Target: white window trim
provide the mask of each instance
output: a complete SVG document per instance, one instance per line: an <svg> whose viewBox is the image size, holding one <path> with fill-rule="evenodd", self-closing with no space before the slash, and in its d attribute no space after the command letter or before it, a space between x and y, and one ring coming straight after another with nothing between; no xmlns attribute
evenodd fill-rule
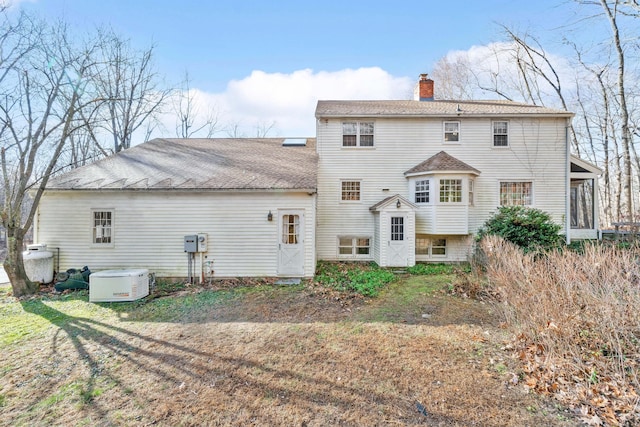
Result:
<svg viewBox="0 0 640 427"><path fill-rule="evenodd" d="M442 140L444 144L450 145L461 144L462 140L461 123L460 121L443 121L442 130ZM445 139L446 131L446 124L448 124L449 123L456 123L458 126L458 141L448 141Z"/></svg>
<svg viewBox="0 0 640 427"><path fill-rule="evenodd" d="M336 239L336 243L337 257L340 259L373 259L373 238L370 236L366 236L362 235L358 236L354 235L339 235ZM369 243L369 254L358 254L357 251L358 247L357 243L358 239L368 239ZM352 254L340 254L340 239L351 239L351 246Z"/></svg>
<svg viewBox="0 0 640 427"><path fill-rule="evenodd" d="M360 179L342 179L340 180L339 189L339 203L352 204L357 204L362 203L362 197L363 191L362 180ZM342 197L342 187L344 182L358 182L359 184L359 196L358 200L344 200Z"/></svg>
<svg viewBox="0 0 640 427"><path fill-rule="evenodd" d="M434 183L432 178L422 177L418 177L411 180L411 200L416 204L422 206L432 205L434 198ZM429 202L416 202L416 185L418 181L429 181Z"/></svg>
<svg viewBox="0 0 640 427"><path fill-rule="evenodd" d="M503 206L516 206L535 207L535 184L533 180L521 179L505 179L503 180L499 180L497 186L498 203L498 207ZM501 183L531 183L531 197L530 204L520 205L502 205L501 200Z"/></svg>
<svg viewBox="0 0 640 427"><path fill-rule="evenodd" d="M448 177L446 176L437 176L437 190L436 194L438 204L443 205L462 205L465 201L465 178L457 176ZM454 202L446 201L442 202L440 196L441 190L441 180L456 180L460 181L461 186L460 187L460 195L461 199L459 202L455 201Z"/></svg>
<svg viewBox="0 0 640 427"><path fill-rule="evenodd" d="M444 259L448 258L449 253L448 249L449 245L448 239L446 237L426 235L416 235L415 239L425 239L428 241L427 254L415 254L416 259L424 260L439 259ZM434 242L436 240L445 240L445 246L436 246L437 248L444 247L446 253L442 254L433 254Z"/></svg>
<svg viewBox="0 0 640 427"><path fill-rule="evenodd" d="M107 248L114 247L115 243L115 208L92 208L90 211L90 225L89 230L90 238L90 246L96 248ZM95 242L94 232L95 226L95 213L99 212L109 212L111 215L111 228L110 233L111 241L108 243L99 243Z"/></svg>
<svg viewBox="0 0 640 427"><path fill-rule="evenodd" d="M376 122L373 120L343 120L341 123L341 148L344 149L359 149L357 150L375 149L377 137L376 136ZM343 146L344 142L343 138L344 134L344 127L343 127L345 123L356 123L356 146ZM369 146L363 146L359 143L361 142L360 125L362 123L371 123L373 126L373 145Z"/></svg>
<svg viewBox="0 0 640 427"><path fill-rule="evenodd" d="M470 178L469 178L467 182L468 182L468 192L467 190L468 196L468 205L470 206L474 206L475 202L475 195L476 197L475 190L475 180Z"/></svg>
<svg viewBox="0 0 640 427"><path fill-rule="evenodd" d="M495 149L501 150L502 149L509 149L511 145L511 139L510 132L511 128L510 123L508 120L493 120L491 123L491 147ZM494 127L496 122L503 122L507 123L507 145L501 146L496 146L495 143L494 136L495 138Z"/></svg>

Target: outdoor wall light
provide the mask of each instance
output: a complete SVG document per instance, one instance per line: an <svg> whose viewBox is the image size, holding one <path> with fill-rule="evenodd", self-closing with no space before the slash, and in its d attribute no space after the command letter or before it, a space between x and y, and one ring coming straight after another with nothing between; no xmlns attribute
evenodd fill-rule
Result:
<svg viewBox="0 0 640 427"><path fill-rule="evenodd" d="M401 207L401 203L399 199L398 198L396 205L397 208L399 209Z"/></svg>
<svg viewBox="0 0 640 427"><path fill-rule="evenodd" d="M272 221L273 219L273 215L271 211L270 210L267 216L267 220L269 221Z"/></svg>

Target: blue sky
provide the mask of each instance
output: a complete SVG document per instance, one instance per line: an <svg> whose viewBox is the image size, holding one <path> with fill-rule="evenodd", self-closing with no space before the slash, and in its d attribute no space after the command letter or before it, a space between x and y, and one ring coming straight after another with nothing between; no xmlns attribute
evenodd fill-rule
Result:
<svg viewBox="0 0 640 427"><path fill-rule="evenodd" d="M258 121L276 121L274 131L281 135L313 134L315 99L362 97L370 92L371 97L403 97L419 73L428 72L435 62L452 51L465 50L500 40L498 23L541 34L558 28L573 19L571 2L560 0L504 0L394 1L326 0L322 2L279 0L262 1L222 0L211 1L57 0L22 0L18 6L48 19L62 18L80 33L101 25L108 25L140 47L155 43L157 68L170 84L177 84L187 69L203 104L213 105L227 121L243 122L248 129ZM305 99L292 99L281 111L272 105L285 104L287 99L305 92ZM271 103L262 101L255 105L243 97L271 98ZM300 116L288 118L294 112Z"/></svg>

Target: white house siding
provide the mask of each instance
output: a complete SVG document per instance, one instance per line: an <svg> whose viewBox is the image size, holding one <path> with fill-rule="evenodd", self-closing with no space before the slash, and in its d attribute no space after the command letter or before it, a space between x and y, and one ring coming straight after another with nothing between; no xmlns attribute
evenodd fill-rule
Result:
<svg viewBox="0 0 640 427"><path fill-rule="evenodd" d="M426 255L416 255L415 260L418 262L464 262L469 260L473 247L473 236L459 236L453 235L449 236L445 235L439 235L437 236L428 236L434 239L446 239L447 248L445 256L437 255L432 256Z"/></svg>
<svg viewBox="0 0 640 427"><path fill-rule="evenodd" d="M118 190L98 192L88 191L47 192L41 201L36 222L35 240L60 249L60 266L61 270L88 265L92 271L122 268L146 268L162 277L187 277L187 257L183 250L183 239L186 234L207 233L209 238L207 260L212 261L216 277L253 276L277 276L278 220L278 209L304 209L304 241L305 245L304 276L312 277L315 269L315 197L304 193L282 192L156 192ZM92 244L92 209L114 209L113 246L108 247ZM266 219L270 210L273 215L273 221ZM198 263L199 273L199 255L195 255Z"/></svg>
<svg viewBox="0 0 640 427"><path fill-rule="evenodd" d="M408 180L403 173L442 150L482 172L475 180L473 216L469 216L469 232L474 233L495 210L499 203L499 181L533 181L533 207L549 212L557 223L564 225L566 198L566 163L565 118L469 118L460 116L460 142L455 144L443 142L443 119L431 118L393 118L361 119L375 122L375 148L342 148L342 119L321 119L317 121L318 191L317 253L319 259L336 259L336 235L374 235L374 216L368 208L388 196L398 193L410 199ZM509 120L509 148L492 148L492 120ZM340 182L344 179L361 181L361 200L357 202L340 202ZM418 212L418 230L424 229L424 222L427 218Z"/></svg>

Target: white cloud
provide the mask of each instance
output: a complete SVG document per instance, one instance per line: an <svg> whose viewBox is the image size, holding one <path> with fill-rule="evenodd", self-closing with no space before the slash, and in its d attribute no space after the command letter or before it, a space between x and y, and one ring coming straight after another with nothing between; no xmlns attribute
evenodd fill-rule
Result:
<svg viewBox="0 0 640 427"><path fill-rule="evenodd" d="M7 7L12 8L16 8L22 3L34 3L38 0L0 0L0 8L4 8Z"/></svg>
<svg viewBox="0 0 640 427"><path fill-rule="evenodd" d="M272 73L256 70L243 79L230 81L223 93L208 93L197 89L192 92L199 111L205 112L212 107L219 113L221 125L239 125L240 133L246 136L256 136L256 125L276 124L268 136L315 136L315 122L314 111L318 100L339 99L406 99L410 97L414 80L406 77L395 77L378 67L347 69L332 72L307 69L295 71L291 73ZM173 131L175 125L169 124L170 118L166 117L164 121L167 131ZM215 136L226 136L225 131L219 133Z"/></svg>

